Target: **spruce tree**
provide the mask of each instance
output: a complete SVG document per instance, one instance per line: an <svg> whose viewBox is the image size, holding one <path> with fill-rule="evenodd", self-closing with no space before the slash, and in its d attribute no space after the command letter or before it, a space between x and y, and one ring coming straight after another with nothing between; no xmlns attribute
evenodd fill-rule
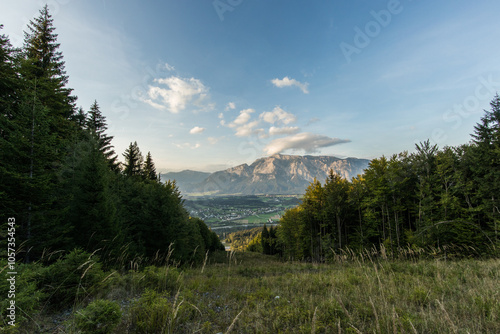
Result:
<svg viewBox="0 0 500 334"><path fill-rule="evenodd" d="M136 142L130 143L129 147L124 151L123 155L125 159L123 173L127 176L140 176L142 173L142 169L143 159L142 154Z"/></svg>
<svg viewBox="0 0 500 334"><path fill-rule="evenodd" d="M16 65L14 61L14 51L7 36L0 34L0 107L2 111L2 116L7 117L11 117L12 109L16 104L17 94L20 84L17 72L16 71ZM3 29L3 25L0 25L0 30ZM1 129L5 129L3 126Z"/></svg>
<svg viewBox="0 0 500 334"><path fill-rule="evenodd" d="M143 171L143 175L145 179L155 181L159 181L158 178L156 171L155 165L152 159L151 153L149 151L148 153L144 164Z"/></svg>
<svg viewBox="0 0 500 334"><path fill-rule="evenodd" d="M21 83L15 69L16 65L14 61L14 51L7 36L0 34L0 140L0 209L2 222L7 222L6 217L11 216L18 212L23 205L23 200L19 197L19 192L23 193L24 191L19 185L24 184L21 180L23 176L22 172L19 168L19 155L21 154L18 142L24 138L23 129L17 120L19 112L19 97L18 93ZM0 25L0 31L4 26Z"/></svg>
<svg viewBox="0 0 500 334"><path fill-rule="evenodd" d="M15 197L24 199L25 207L19 214L20 226L19 235L28 239L27 249L36 254L48 247L61 247L68 230L63 218L60 195L61 191L57 173L61 167L68 147L73 141L77 126L73 119L75 97L70 94L72 90L66 87L68 79L65 73L64 66L52 18L46 5L40 12L40 16L30 21L25 34L24 45L17 60L20 64L17 68L21 82L20 88L17 92L19 96L19 106L12 120L19 132L18 140L13 141L13 149L19 153L16 160L17 170L23 175L19 187L25 191L13 193ZM30 261L30 254L26 254L26 260Z"/></svg>
<svg viewBox="0 0 500 334"><path fill-rule="evenodd" d="M269 255L271 252L271 247L269 237L269 232L265 224L262 230L262 244L263 254Z"/></svg>
<svg viewBox="0 0 500 334"><path fill-rule="evenodd" d="M91 106L86 118L85 125L86 129L88 129L94 138L97 140L100 152L104 155L108 162L109 167L114 171L119 171L119 165L118 158L111 144L113 137L106 134L105 132L107 129L106 117L101 112L97 101L95 101Z"/></svg>
<svg viewBox="0 0 500 334"><path fill-rule="evenodd" d="M70 200L68 213L66 221L70 223L72 231L71 235L75 246L91 251L103 246L110 247L110 243L119 234L118 221L116 215L116 209L112 199L110 186L111 176L106 160L100 151L99 144L95 138L91 137L88 141L83 141L78 144L76 148L77 159L75 167L69 176L65 188L70 189Z"/></svg>
<svg viewBox="0 0 500 334"><path fill-rule="evenodd" d="M65 87L68 81L68 77L66 75L62 52L59 49L60 45L57 41L57 35L53 24L53 20L48 10L48 5L45 5L40 11L40 16L29 22L28 29L25 33L23 52L24 57L21 69L22 76L28 83L29 87L37 87L38 96L42 104L49 109L51 116L60 117L53 130L60 132L67 128L67 123L62 120L69 120L74 112L74 104L76 97L71 95L72 89Z"/></svg>
<svg viewBox="0 0 500 334"><path fill-rule="evenodd" d="M480 212L476 216L482 229L486 231L493 236L497 244L499 239L500 213L500 108L500 97L497 93L490 104L491 110L485 111L485 115L481 118L481 122L474 127L472 154L473 164L472 175L477 186L476 199L476 203Z"/></svg>

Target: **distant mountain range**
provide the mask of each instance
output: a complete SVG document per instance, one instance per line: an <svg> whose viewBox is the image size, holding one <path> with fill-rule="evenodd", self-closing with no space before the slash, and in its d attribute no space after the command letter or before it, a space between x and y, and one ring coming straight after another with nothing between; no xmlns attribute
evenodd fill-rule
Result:
<svg viewBox="0 0 500 334"><path fill-rule="evenodd" d="M315 178L323 183L326 179L330 168L339 175L349 180L356 175L361 174L367 167L370 160L364 159L350 158L342 159L331 156L304 156L275 154L271 156L259 159L250 165L244 164L221 171L211 173L199 172L188 170L180 172L165 173L161 175L162 180L175 180L182 194L229 195L281 194L303 194L308 186Z"/></svg>

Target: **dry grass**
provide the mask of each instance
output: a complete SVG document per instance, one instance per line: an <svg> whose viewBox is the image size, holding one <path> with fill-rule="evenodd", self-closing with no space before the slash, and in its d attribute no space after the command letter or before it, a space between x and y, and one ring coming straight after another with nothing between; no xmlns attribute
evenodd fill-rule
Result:
<svg viewBox="0 0 500 334"><path fill-rule="evenodd" d="M202 268L165 268L143 274L141 270L123 275L107 296L131 307L124 307L122 322L115 332L120 333L406 333L500 333L500 259L447 261L441 260L428 260L408 261L384 259L373 260L370 256L342 258L331 264L282 262L275 258L258 254L229 252L207 258ZM154 289L155 275L159 275L156 281L162 286L154 292L144 295L145 277L149 277L149 289ZM176 281L166 283L169 289L163 288L167 273L170 280Z"/></svg>

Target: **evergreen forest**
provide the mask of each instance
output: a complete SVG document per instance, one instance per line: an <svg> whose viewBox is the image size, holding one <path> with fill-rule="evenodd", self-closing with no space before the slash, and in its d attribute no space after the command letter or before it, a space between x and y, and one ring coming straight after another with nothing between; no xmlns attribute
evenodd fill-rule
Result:
<svg viewBox="0 0 500 334"><path fill-rule="evenodd" d="M65 252L76 249L92 252L98 250L103 259L132 258L139 256L149 258L165 256L171 250L171 259L181 262L201 262L207 251L224 249L217 236L200 220L189 216L183 205L182 197L174 182L160 183L151 152L144 156L136 142L132 142L123 154L124 163L120 163L112 144L113 137L107 134L106 118L96 100L87 110L77 106L77 98L67 86L68 79L62 54L51 15L46 5L29 24L22 49L12 48L7 36L0 35L0 195L2 234L7 233L7 218L14 218L18 261L33 262L52 252Z"/></svg>

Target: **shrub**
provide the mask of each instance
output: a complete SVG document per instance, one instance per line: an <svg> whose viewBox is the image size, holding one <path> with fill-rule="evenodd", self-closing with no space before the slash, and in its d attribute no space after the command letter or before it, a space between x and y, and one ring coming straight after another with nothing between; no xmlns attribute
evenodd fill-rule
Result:
<svg viewBox="0 0 500 334"><path fill-rule="evenodd" d="M75 316L74 322L76 329L85 334L104 334L111 333L116 327L120 321L122 314L119 306L116 302L105 300L96 300L83 309L77 312Z"/></svg>
<svg viewBox="0 0 500 334"><path fill-rule="evenodd" d="M15 305L18 310L16 313L15 323L19 325L25 322L27 318L37 312L40 307L40 303L46 295L37 288L36 279L43 268L38 264L26 264L16 263L16 270L17 274L15 277L15 297L11 300L15 300ZM2 279L0 281L0 295L4 297L0 299L0 320L2 324L7 324L11 319L7 318L7 308L9 305L11 299L7 298L9 293L10 285L6 275L2 275ZM0 266L3 270L2 273L7 272L7 260L0 260Z"/></svg>
<svg viewBox="0 0 500 334"><path fill-rule="evenodd" d="M50 301L53 306L66 306L73 302L80 301L85 297L92 296L102 287L105 274L102 269L97 256L85 252L79 249L76 249L43 270L40 276L39 286L47 295Z"/></svg>
<svg viewBox="0 0 500 334"><path fill-rule="evenodd" d="M172 293L176 292L179 286L179 282L180 275L177 269L173 267L164 266L164 267L149 266L144 269L144 287L152 289L158 292L167 291Z"/></svg>
<svg viewBox="0 0 500 334"><path fill-rule="evenodd" d="M147 289L140 299L135 302L131 309L131 316L132 326L135 333L166 333L183 332L181 327L190 322L194 317L193 309L183 303L183 300L179 299L178 293L171 302L168 294L164 293L161 294L153 290Z"/></svg>

